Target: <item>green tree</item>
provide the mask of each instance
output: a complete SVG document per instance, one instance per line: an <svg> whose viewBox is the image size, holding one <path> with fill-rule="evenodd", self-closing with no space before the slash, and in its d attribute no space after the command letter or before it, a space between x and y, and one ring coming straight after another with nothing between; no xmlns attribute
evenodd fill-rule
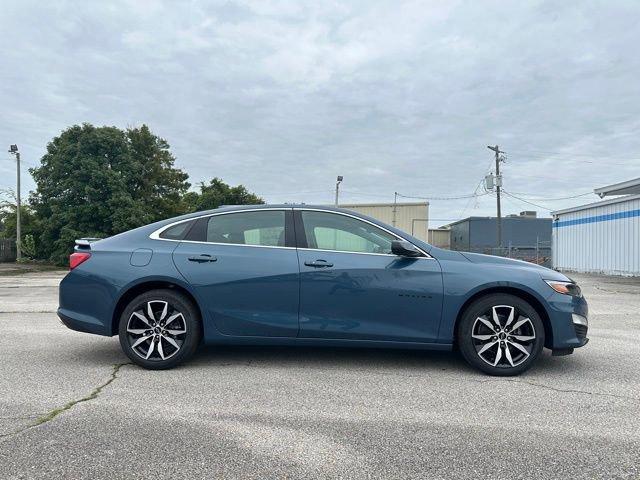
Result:
<svg viewBox="0 0 640 480"><path fill-rule="evenodd" d="M190 192L185 195L184 200L185 205L188 211L197 211L214 209L224 205L241 205L264 204L264 200L258 196L248 191L243 185L239 185L232 187L218 178L214 178L207 184L203 182L199 183L199 192Z"/></svg>
<svg viewBox="0 0 640 480"><path fill-rule="evenodd" d="M65 263L75 239L86 236L105 237L139 226L182 213L186 209L182 200L189 187L188 175L174 166L174 159L165 140L154 135L147 126L122 130L115 127L95 127L89 124L71 126L48 144L46 153L41 160L41 166L30 170L36 184L36 190L32 194L30 201L39 223L36 245L38 257L61 264Z"/></svg>
<svg viewBox="0 0 640 480"><path fill-rule="evenodd" d="M7 198L0 200L0 238L11 239L16 239L16 204L15 194L11 191L3 192ZM38 222L34 212L29 205L21 204L21 234L24 240L24 235L34 235L38 230Z"/></svg>
<svg viewBox="0 0 640 480"><path fill-rule="evenodd" d="M35 240L32 234L25 235L21 244L21 251L24 256L29 259L35 259L36 253Z"/></svg>

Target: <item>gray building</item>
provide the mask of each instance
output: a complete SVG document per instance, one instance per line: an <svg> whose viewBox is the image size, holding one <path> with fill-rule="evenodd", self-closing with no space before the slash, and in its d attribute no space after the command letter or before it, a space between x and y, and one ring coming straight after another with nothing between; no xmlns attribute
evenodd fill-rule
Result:
<svg viewBox="0 0 640 480"><path fill-rule="evenodd" d="M537 218L536 212L526 211L516 215L508 215L502 219L502 243L504 248L536 248L541 245L550 246L552 231L552 218ZM497 247L497 217L470 217L445 226L451 230L450 240L451 250L474 251L480 251L487 250L487 253L492 253L489 249Z"/></svg>

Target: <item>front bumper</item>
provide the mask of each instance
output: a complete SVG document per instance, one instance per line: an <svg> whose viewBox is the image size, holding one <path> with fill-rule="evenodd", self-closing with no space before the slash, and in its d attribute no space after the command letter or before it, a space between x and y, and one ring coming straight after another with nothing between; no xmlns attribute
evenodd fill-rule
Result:
<svg viewBox="0 0 640 480"><path fill-rule="evenodd" d="M561 355L571 353L574 348L578 348L587 344L589 340L587 336L588 332L588 306L584 297L573 297L557 293L553 293L547 300L549 308L548 312L552 331L552 338L550 344L545 345L552 349L555 355Z"/></svg>

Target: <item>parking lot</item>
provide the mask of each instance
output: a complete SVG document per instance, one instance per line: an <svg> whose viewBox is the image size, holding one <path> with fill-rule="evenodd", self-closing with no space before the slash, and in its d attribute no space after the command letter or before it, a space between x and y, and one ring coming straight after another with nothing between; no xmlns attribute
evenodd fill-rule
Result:
<svg viewBox="0 0 640 480"><path fill-rule="evenodd" d="M146 371L130 364L121 351L117 339L74 333L60 324L55 313L60 272L16 273L0 271L0 478L309 478L636 478L640 477L640 281L576 275L590 304L590 344L569 357L552 357L548 351L534 369L519 378L492 378L470 370L455 353L295 348L206 348L191 363L171 371Z"/></svg>

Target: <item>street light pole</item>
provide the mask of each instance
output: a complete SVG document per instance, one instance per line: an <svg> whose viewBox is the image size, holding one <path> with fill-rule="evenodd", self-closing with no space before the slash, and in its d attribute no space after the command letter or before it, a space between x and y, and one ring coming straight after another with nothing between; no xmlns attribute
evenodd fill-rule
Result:
<svg viewBox="0 0 640 480"><path fill-rule="evenodd" d="M335 193L335 206L338 207L339 203L339 186L340 184L343 180L343 176L337 176L336 186Z"/></svg>
<svg viewBox="0 0 640 480"><path fill-rule="evenodd" d="M10 146L9 153L16 156L17 168L17 192L16 225L16 257L17 261L21 261L21 189L20 166L20 153L16 144Z"/></svg>

